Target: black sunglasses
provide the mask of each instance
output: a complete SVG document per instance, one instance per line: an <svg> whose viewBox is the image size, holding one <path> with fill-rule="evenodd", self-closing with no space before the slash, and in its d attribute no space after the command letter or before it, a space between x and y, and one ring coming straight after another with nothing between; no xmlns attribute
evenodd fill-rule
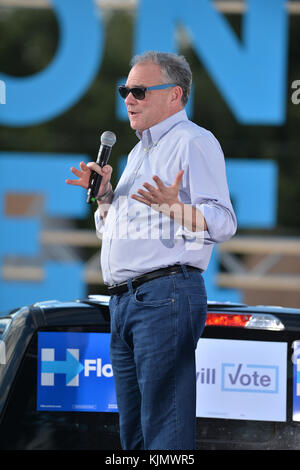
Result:
<svg viewBox="0 0 300 470"><path fill-rule="evenodd" d="M118 89L120 94L123 99L126 99L129 94L130 94L131 92L135 99L139 100L143 100L145 97L145 92L148 90L158 90L165 89L170 87L174 87L177 85L175 84L165 84L161 85L146 87L137 87L129 88L123 85L124 86L119 86Z"/></svg>

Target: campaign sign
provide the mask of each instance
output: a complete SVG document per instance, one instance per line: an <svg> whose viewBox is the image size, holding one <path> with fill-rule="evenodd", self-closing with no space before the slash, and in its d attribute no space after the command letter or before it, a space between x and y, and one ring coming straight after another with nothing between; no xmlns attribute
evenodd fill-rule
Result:
<svg viewBox="0 0 300 470"><path fill-rule="evenodd" d="M293 420L296 421L300 421L300 341L295 341L293 344L293 350L294 348L293 355Z"/></svg>
<svg viewBox="0 0 300 470"><path fill-rule="evenodd" d="M200 338L196 351L197 377L197 417L204 417L275 421L286 421L287 371L287 344L278 342L246 341Z"/></svg>
<svg viewBox="0 0 300 470"><path fill-rule="evenodd" d="M117 412L117 407L112 368L109 358L109 351L110 333L45 332L38 332L38 370L37 393L37 409L44 411L73 411L106 412Z"/></svg>

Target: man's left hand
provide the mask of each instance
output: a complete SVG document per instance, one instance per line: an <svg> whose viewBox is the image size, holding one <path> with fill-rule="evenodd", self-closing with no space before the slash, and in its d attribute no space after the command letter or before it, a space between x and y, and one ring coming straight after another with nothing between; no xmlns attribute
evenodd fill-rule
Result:
<svg viewBox="0 0 300 470"><path fill-rule="evenodd" d="M146 190L140 189L137 191L138 195L137 194L131 195L131 198L150 206L155 210L165 212L166 208L171 208L175 204L181 204L178 198L182 178L184 171L180 170L176 176L174 183L170 186L166 186L161 180L158 176L153 176L153 180L154 180L157 186L156 188L148 183L144 183L143 186Z"/></svg>
<svg viewBox="0 0 300 470"><path fill-rule="evenodd" d="M148 183L144 183L143 186L146 190L140 189L137 191L138 195L131 195L131 198L150 206L154 210L160 212L175 220L179 224L184 226L189 230L195 232L201 232L207 229L206 221L202 213L190 204L184 204L179 200L178 196L184 171L182 170L177 173L174 183L170 186L165 185L158 176L152 176L157 186L156 188Z"/></svg>

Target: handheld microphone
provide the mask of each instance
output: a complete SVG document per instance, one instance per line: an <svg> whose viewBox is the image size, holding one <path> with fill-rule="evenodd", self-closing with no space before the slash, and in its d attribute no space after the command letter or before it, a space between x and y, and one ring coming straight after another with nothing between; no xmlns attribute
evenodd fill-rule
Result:
<svg viewBox="0 0 300 470"><path fill-rule="evenodd" d="M98 154L97 158L96 163L101 167L105 166L108 162L110 155L112 147L116 141L116 137L114 133L109 131L105 131L101 136L101 143ZM87 204L94 202L99 190L102 179L102 176L94 171L91 172L91 173L87 195Z"/></svg>

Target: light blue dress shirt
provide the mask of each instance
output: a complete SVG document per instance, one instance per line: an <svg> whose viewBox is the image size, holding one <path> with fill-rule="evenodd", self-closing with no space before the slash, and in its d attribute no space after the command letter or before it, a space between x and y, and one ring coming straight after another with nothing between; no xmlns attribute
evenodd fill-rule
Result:
<svg viewBox="0 0 300 470"><path fill-rule="evenodd" d="M178 264L187 264L201 269L205 271L208 265L214 244L225 241L232 237L236 231L237 223L230 199L226 176L224 156L219 143L211 132L188 120L185 110L184 109L137 135L140 140L129 154L127 164L115 190L113 199L104 222L98 209L95 213L95 223L98 236L102 238L101 261L102 274L105 284L112 285L123 282L131 278L160 268ZM156 186L152 178L156 174L165 185L172 185L178 172L184 170L179 196L180 202L195 206L205 217L208 230L200 232L191 232L168 217L144 204L131 198L130 195L137 194L137 189L144 189L142 185L146 182Z"/></svg>

